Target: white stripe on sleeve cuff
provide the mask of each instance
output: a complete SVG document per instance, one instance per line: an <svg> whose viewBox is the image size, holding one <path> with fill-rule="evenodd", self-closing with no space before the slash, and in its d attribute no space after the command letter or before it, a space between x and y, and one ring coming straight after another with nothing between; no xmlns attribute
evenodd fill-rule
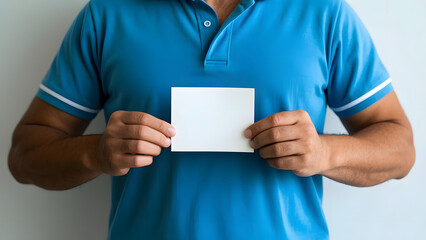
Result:
<svg viewBox="0 0 426 240"><path fill-rule="evenodd" d="M41 83L40 88L41 90L61 101L73 107L86 112L91 113L96 113L99 111L97 110L85 107L74 102L64 97L59 94L48 88L42 84Z"/></svg>
<svg viewBox="0 0 426 240"><path fill-rule="evenodd" d="M376 87L360 97L353 101L343 106L335 108L331 108L336 112L341 112L351 108L361 103L369 98L384 88L391 83L391 79L390 78L388 79Z"/></svg>

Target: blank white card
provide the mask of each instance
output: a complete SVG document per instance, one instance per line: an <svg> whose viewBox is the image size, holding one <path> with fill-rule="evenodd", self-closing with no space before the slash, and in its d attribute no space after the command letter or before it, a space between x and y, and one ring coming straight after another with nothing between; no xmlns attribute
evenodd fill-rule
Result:
<svg viewBox="0 0 426 240"><path fill-rule="evenodd" d="M244 137L244 130L254 123L254 88L199 88L173 87L171 99L171 124L176 128L176 136L171 139L171 151L178 152L254 152L249 143L249 139Z"/></svg>

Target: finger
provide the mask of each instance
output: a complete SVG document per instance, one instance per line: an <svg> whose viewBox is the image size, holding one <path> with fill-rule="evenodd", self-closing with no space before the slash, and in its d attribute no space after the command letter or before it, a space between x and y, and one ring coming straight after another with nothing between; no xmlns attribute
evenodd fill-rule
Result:
<svg viewBox="0 0 426 240"><path fill-rule="evenodd" d="M248 138L252 138L256 136L260 133L268 129L279 126L293 125L301 121L305 121L308 119L310 119L308 113L305 111L299 110L294 111L286 111L277 113L269 116L255 123L249 127L245 130L244 135Z"/></svg>
<svg viewBox="0 0 426 240"><path fill-rule="evenodd" d="M290 141L286 142L281 142L270 145L264 147L259 149L259 155L263 158L267 159L272 158L276 158L289 156L297 154L303 154L304 152L303 146L297 141Z"/></svg>
<svg viewBox="0 0 426 240"><path fill-rule="evenodd" d="M162 133L168 137L172 137L174 136L176 132L173 126L170 124L149 114L141 112L140 112L121 111L123 112L119 112L120 116L119 117L123 123L131 125L145 125L154 129Z"/></svg>
<svg viewBox="0 0 426 240"><path fill-rule="evenodd" d="M294 171L294 170L298 169L299 161L298 156L286 156L288 157L272 158L267 160L269 165L274 168L284 170L290 170Z"/></svg>
<svg viewBox="0 0 426 240"><path fill-rule="evenodd" d="M146 141L140 140L122 140L121 143L121 153L134 154L141 154L153 156L158 156L161 152L161 147L155 144Z"/></svg>
<svg viewBox="0 0 426 240"><path fill-rule="evenodd" d="M251 146L255 149L256 149L275 143L293 140L296 140L302 138L303 136L301 129L293 125L289 125L291 126L281 126L268 129L260 133L255 137L253 138L251 142Z"/></svg>
<svg viewBox="0 0 426 240"><path fill-rule="evenodd" d="M167 137L162 133L154 129L147 126L141 125L124 125L123 130L118 133L120 138L127 139L144 140L163 147L169 147L170 145L170 138Z"/></svg>
<svg viewBox="0 0 426 240"><path fill-rule="evenodd" d="M152 164L153 160L153 157L151 156L141 155L127 154L123 154L120 160L119 166L123 168L135 168L147 166Z"/></svg>

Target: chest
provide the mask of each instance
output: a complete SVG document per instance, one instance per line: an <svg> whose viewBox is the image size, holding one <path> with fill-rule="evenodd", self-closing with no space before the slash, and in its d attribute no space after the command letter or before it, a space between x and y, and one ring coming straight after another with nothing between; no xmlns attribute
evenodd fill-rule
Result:
<svg viewBox="0 0 426 240"><path fill-rule="evenodd" d="M137 17L115 26L113 34L107 35L103 50L102 69L101 73L106 100L105 111L112 112L119 109L148 112L166 120L170 118L170 95L171 87L247 87L256 89L256 120L279 111L302 109L309 111L318 116L325 108L325 98L323 93L327 80L328 74L323 45L311 40L306 31L288 23L285 19L272 18L260 9L253 6L243 11L224 27L205 27L202 19L208 19L207 15L194 13L193 6L180 6L159 12L150 12L151 16ZM168 14L176 15L173 19L164 17Z"/></svg>

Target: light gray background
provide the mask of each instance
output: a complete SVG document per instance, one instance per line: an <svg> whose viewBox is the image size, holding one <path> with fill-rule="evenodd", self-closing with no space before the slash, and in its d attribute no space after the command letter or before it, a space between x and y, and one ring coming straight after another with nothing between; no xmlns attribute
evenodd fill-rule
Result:
<svg viewBox="0 0 426 240"><path fill-rule="evenodd" d="M105 239L107 235L107 222L110 202L109 177L103 176L83 186L68 191L56 192L43 190L36 187L18 184L9 173L7 165L7 156L10 145L12 131L33 97L59 46L66 31L78 12L88 0L69 0L65 1L51 0L1 0L0 5L0 154L0 239L66 240L71 239ZM426 170L425 160L426 154L426 82L426 2L421 0L349 0L351 4L362 18L374 39L380 54L392 76L393 82L401 102L413 125L417 150L417 163L408 177L399 181L391 181L376 187L360 189L339 184L325 179L324 207L331 234L331 239L426 239L426 197L425 180L422 175ZM328 133L344 133L343 128L334 114L328 114L326 128ZM98 117L90 127L90 133L102 132L104 125L102 115Z"/></svg>

